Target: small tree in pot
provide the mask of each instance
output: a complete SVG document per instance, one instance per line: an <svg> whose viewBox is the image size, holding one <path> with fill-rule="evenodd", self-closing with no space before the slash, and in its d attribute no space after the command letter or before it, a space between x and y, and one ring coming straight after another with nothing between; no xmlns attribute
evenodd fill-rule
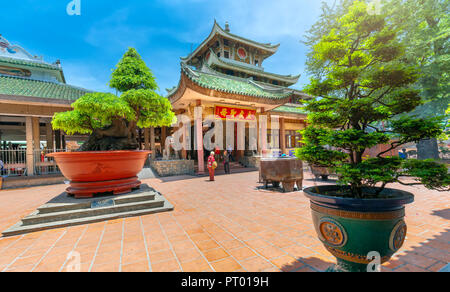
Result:
<svg viewBox="0 0 450 292"><path fill-rule="evenodd" d="M54 130L62 130L69 134L91 134L87 142L82 145L80 151L132 150L139 147L136 137L137 128L143 128L165 126L170 126L175 118L170 102L155 92L158 88L154 76L134 48L130 48L119 63L113 72L110 86L123 94L119 96L109 93L89 93L83 96L72 105L73 111L58 113L53 117L52 125Z"/></svg>
<svg viewBox="0 0 450 292"><path fill-rule="evenodd" d="M339 177L338 185L312 187L304 191L310 199L314 223L320 239L326 248L339 260L335 270L352 271L366 271L371 260L366 257L371 252L378 252L382 262L386 262L402 246L406 233L406 225L404 221L404 205L413 201L413 195L403 191L385 188L390 183L398 182L405 185L423 184L428 188L443 191L449 190L450 179L445 166L432 161L405 160L398 157L385 157L386 153L408 143L436 137L442 134L441 118L421 119L405 115L422 103L419 93L412 87L419 75L416 69L402 64L404 50L398 41L396 33L384 16L370 13L366 4L360 0L346 6L340 17L334 15L328 23L329 29L319 38L311 39L312 50L309 65L322 68L306 89L307 93L317 97L306 103L306 108L309 112L309 126L302 132L304 146L296 151L297 157L311 163L334 168ZM389 148L372 158L365 158L366 150L380 144L389 144Z"/></svg>
<svg viewBox="0 0 450 292"><path fill-rule="evenodd" d="M140 185L136 174L142 169L149 152L145 151L136 151L139 147L136 135L138 128L169 126L176 120L169 100L156 93L157 85L152 73L138 54L135 49L130 48L123 57L113 72L110 87L122 92L120 96L109 93L88 93L72 104L73 110L55 114L52 121L53 130L62 130L68 134L90 134L89 138L81 147L77 153L57 153L50 155L54 157L64 175L71 180L71 187L66 191L78 197L90 197L97 193L110 192L117 194L127 192Z"/></svg>

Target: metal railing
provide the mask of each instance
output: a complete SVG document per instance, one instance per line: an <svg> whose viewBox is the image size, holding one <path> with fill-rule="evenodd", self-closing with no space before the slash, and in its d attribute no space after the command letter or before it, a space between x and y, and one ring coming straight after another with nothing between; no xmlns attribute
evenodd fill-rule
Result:
<svg viewBox="0 0 450 292"><path fill-rule="evenodd" d="M0 150L0 159L3 163L3 169L1 169L1 176L22 176L26 175L26 168L27 170L26 161L26 149L18 148L19 149L5 150Z"/></svg>
<svg viewBox="0 0 450 292"><path fill-rule="evenodd" d="M0 159L3 163L3 167L1 170L0 175L3 176L10 177L25 176L29 175L27 168L27 150L23 148L16 149L0 150ZM61 173L54 159L47 157L45 155L56 152L65 152L65 149L51 150L45 150L39 149L33 151L33 163L34 175L40 175L59 174Z"/></svg>
<svg viewBox="0 0 450 292"><path fill-rule="evenodd" d="M33 151L34 159L33 158L34 166L34 175L39 175L60 174L61 172L59 168L53 158L47 157L46 156L46 155L57 152L65 152L68 150L64 149L50 150L44 149L46 150L35 150Z"/></svg>

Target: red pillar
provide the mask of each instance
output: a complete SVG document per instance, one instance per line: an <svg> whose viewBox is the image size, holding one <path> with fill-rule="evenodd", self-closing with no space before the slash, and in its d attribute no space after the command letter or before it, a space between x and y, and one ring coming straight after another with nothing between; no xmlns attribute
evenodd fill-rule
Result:
<svg viewBox="0 0 450 292"><path fill-rule="evenodd" d="M204 154L203 145L203 127L202 114L201 101L197 99L197 106L195 109L194 117L195 119L196 141L198 158L198 174L204 174L205 172Z"/></svg>

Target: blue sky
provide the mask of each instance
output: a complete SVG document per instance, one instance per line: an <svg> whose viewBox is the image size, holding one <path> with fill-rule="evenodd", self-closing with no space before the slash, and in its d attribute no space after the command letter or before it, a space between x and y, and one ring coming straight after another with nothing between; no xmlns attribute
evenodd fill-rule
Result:
<svg viewBox="0 0 450 292"><path fill-rule="evenodd" d="M320 15L321 0L226 0L222 1L190 0L130 0L126 1L100 0L81 0L81 16L69 16L66 12L66 7L70 0L22 0L20 1L2 1L0 33L12 43L20 45L34 55L42 55L47 62L53 62L57 59L61 60L67 81L70 84L98 91L110 91L107 84L112 70L128 47L135 47L152 70L157 79L162 95L166 93L165 89L172 87L178 83L180 75L179 58L188 54L209 35L215 18L223 28L226 21L230 23L232 33L261 42L281 43L279 52L264 62L265 71L282 74L302 74L302 78L294 88L300 88L309 81L304 70L307 48L300 42L306 32Z"/></svg>

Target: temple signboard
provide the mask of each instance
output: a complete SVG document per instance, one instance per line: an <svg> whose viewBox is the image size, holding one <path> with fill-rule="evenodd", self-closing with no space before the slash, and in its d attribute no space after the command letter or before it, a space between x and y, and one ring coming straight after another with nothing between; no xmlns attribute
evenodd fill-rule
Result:
<svg viewBox="0 0 450 292"><path fill-rule="evenodd" d="M220 106L215 106L215 115L216 119L242 121L255 121L256 119L256 110L241 108L232 107Z"/></svg>

